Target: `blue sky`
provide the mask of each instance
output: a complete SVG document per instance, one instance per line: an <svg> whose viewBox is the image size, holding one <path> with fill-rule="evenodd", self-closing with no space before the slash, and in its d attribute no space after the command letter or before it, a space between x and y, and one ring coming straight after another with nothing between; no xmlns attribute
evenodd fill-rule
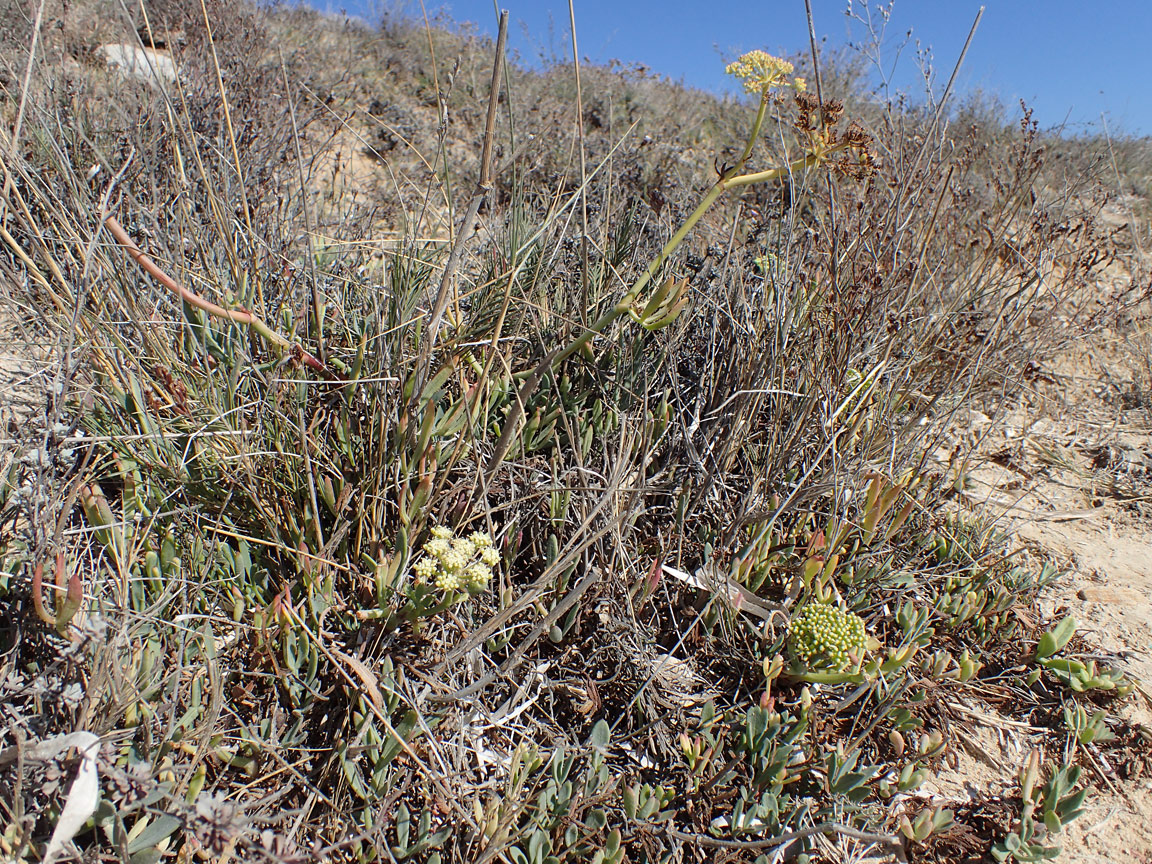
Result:
<svg viewBox="0 0 1152 864"><path fill-rule="evenodd" d="M995 94L1013 110L1021 97L1034 107L1036 119L1046 128L1066 123L1069 132L1098 131L1104 114L1110 132L1152 136L1152 4L1144 0L1105 0L1099 3L1065 0L984 0L986 10L959 80L961 91L976 88ZM722 70L724 60L756 47L784 54L808 49L804 0L574 0L579 53L599 63L614 59L647 65L652 71L717 93L733 90ZM974 0L896 0L888 27L889 61L909 29L913 34L892 76L896 86L914 95L917 91L916 42L931 48L942 89L981 3ZM570 57L568 0L503 0L500 5L511 12L510 46L526 62ZM860 37L863 30L850 28L844 13L849 0L812 0L818 35L835 45ZM430 15L440 9L455 20L475 22L481 31L494 33L496 17L492 0L424 0ZM372 18L384 4L395 6L398 0L312 0L316 5ZM409 13L420 14L419 1L399 0Z"/></svg>

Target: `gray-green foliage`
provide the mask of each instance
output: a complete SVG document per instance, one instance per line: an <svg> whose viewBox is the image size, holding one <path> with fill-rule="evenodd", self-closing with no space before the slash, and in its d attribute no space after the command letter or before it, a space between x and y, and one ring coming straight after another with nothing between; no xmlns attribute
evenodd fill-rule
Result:
<svg viewBox="0 0 1152 864"><path fill-rule="evenodd" d="M1056 839L1063 827L1082 814L1084 801L1088 792L1087 788L1076 789L1081 773L1079 766L1064 765L1055 770L1050 778L1040 786L1040 754L1034 753L1020 775L1021 797L1023 805L1018 828L993 846L991 853L996 860L1002 862L1012 861L1031 862L1056 859L1062 850Z"/></svg>
<svg viewBox="0 0 1152 864"><path fill-rule="evenodd" d="M477 172L455 163L453 136L476 120L486 84L472 62L478 44L432 29L400 47L387 33L323 55L322 79L336 53L395 70L379 46L419 54L414 80L434 131L419 159L431 178L412 204L406 178L359 223L332 176L300 178L295 155L326 135L261 138L268 124L245 127L242 146L226 140L216 75L189 81L188 116L155 111L155 102L50 102L73 88L44 87L28 118L29 154L15 147L6 172L3 274L63 344L84 350L85 402L62 398L95 441L56 572L51 523L0 541L0 592L16 599L39 566L47 638L76 637L91 689L83 718L109 731L114 769L147 779L147 813L125 794L104 803L97 822L117 849L147 858L214 835L185 812L210 788L252 810L235 854L293 857L299 850L262 847L255 825L283 826L284 808L298 808L299 843L346 848L360 860L440 861L503 856L520 864L660 858L691 842L749 842L836 823L921 843L947 830L948 809L899 810L955 743L939 706L966 700L990 667L1024 709L1066 703L1060 740L1106 745L1107 717L1072 700L1085 691L1122 695L1129 683L1091 659L1063 654L1075 629L1064 623L1039 641L1033 690L1019 685L1014 645L1030 634L1020 614L1055 571L1024 566L980 520L941 515L940 488L920 457L959 409L1017 386L1055 335L1042 325L1098 264L1092 230L1044 198L1036 136L1025 127L1005 153L986 155L920 111L875 118L886 159L872 165L869 136L838 121L841 103L703 100L647 78L588 70L587 105L614 130L583 137L580 175L554 124L570 125L573 107L505 91L499 133L506 155L477 232L456 223L456 194ZM1062 766L1048 786L1024 793L1027 827L998 846L1006 855L1043 854L1044 835L1078 811L1075 769ZM421 565L421 551L437 525L490 537L500 565L465 586ZM229 95L292 120L305 104L355 128L364 90L345 91L336 111L277 64L290 103L229 77ZM212 315L148 281L100 225L109 206L169 275L232 312ZM646 139L622 134L632 121L654 123L642 94L687 106L700 123ZM704 683L668 697L645 658L658 646L699 669ZM11 524L28 467L9 460L0 479L0 530ZM509 65L506 80L544 94L571 93L567 73L539 80ZM377 210L411 222L379 252ZM100 123L104 108L149 130L147 141ZM235 319L247 310L282 328L284 345ZM443 285L452 302L433 339L428 313ZM705 574L692 586L672 585L661 561ZM39 669L41 645L24 643L20 668ZM103 642L85 628L98 613L113 623ZM1040 281L1031 250L1058 264ZM465 236L458 261L441 240ZM259 60L230 57L237 76ZM259 153L294 157L261 166ZM145 164L124 153L163 153Z"/></svg>

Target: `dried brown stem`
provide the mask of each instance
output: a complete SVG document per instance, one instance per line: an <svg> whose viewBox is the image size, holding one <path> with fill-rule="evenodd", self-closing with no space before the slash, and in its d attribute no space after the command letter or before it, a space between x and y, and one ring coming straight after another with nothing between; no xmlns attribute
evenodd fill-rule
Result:
<svg viewBox="0 0 1152 864"><path fill-rule="evenodd" d="M482 204L491 188L491 170L492 148L500 88L500 73L506 42L508 22L508 13L505 9L501 14L493 68L478 184L460 226L456 240L452 248L442 276L436 300L429 323L425 350L429 354L433 348L444 311L448 303L453 276L466 244L472 234L472 229Z"/></svg>

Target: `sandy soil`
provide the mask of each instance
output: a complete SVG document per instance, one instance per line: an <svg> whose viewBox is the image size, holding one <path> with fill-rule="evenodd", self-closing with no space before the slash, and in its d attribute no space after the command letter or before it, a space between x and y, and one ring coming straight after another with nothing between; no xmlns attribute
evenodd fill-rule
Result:
<svg viewBox="0 0 1152 864"><path fill-rule="evenodd" d="M967 469L963 503L973 511L996 515L1030 553L1053 561L1065 572L1042 599L1043 612L1052 617L1074 616L1098 663L1119 668L1141 684L1133 695L1107 710L1115 718L1152 729L1152 511L1152 405L1121 397L1151 344L1146 324L1132 321L1122 337L1109 331L1087 337L1046 365L1042 381L995 421L974 411L959 434L979 435L981 459ZM1147 864L1152 861L1152 776L1123 781L1100 748L1087 747L1091 779L1099 791L1090 796L1085 814L1064 830L1062 861L1078 864ZM963 742L955 767L935 780L933 793L961 800L982 793L998 793L1010 787L1036 735L1025 721L1000 715L987 706L970 705L977 712L973 740Z"/></svg>
<svg viewBox="0 0 1152 864"><path fill-rule="evenodd" d="M24 423L34 412L43 411L47 380L45 375L52 357L48 346L36 344L27 327L23 326L28 317L8 295L8 290L0 284L0 439L7 439L9 423Z"/></svg>

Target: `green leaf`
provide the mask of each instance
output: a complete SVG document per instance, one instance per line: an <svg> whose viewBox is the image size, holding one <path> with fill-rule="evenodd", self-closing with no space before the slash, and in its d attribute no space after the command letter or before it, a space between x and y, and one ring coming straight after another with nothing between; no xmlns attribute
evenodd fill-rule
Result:
<svg viewBox="0 0 1152 864"><path fill-rule="evenodd" d="M564 749L561 745L555 752L551 767L551 772L554 779L557 784L563 783L567 778L573 763L573 758L567 757Z"/></svg>
<svg viewBox="0 0 1152 864"><path fill-rule="evenodd" d="M752 707L748 713L748 744L755 749L766 733L768 725L768 712L756 707Z"/></svg>
<svg viewBox="0 0 1152 864"><path fill-rule="evenodd" d="M607 748L610 740L610 728L606 721L601 718L594 726L591 732L589 742L592 747L603 752Z"/></svg>
<svg viewBox="0 0 1152 864"><path fill-rule="evenodd" d="M1072 616L1068 616L1058 623L1052 630L1045 633L1038 642L1036 653L1037 659L1044 659L1053 655L1066 646L1076 631L1076 621Z"/></svg>
<svg viewBox="0 0 1152 864"><path fill-rule="evenodd" d="M1053 672L1062 675L1081 677L1089 674L1089 669L1084 663L1078 660L1067 658L1048 658L1040 661L1043 666Z"/></svg>
<svg viewBox="0 0 1152 864"><path fill-rule="evenodd" d="M605 850L609 856L616 856L621 847L621 833L619 829L613 829L609 834L605 846Z"/></svg>
<svg viewBox="0 0 1152 864"><path fill-rule="evenodd" d="M366 800L370 797L363 778L354 759L350 758L346 751L346 745L342 745L337 754L345 777L356 794L361 798Z"/></svg>
<svg viewBox="0 0 1152 864"><path fill-rule="evenodd" d="M636 787L628 786L623 791L623 806L626 816L630 819L636 819L638 804Z"/></svg>
<svg viewBox="0 0 1152 864"><path fill-rule="evenodd" d="M240 539L238 546L238 551L234 557L234 567L237 576L244 580L246 580L251 570L252 562L247 542Z"/></svg>
<svg viewBox="0 0 1152 864"><path fill-rule="evenodd" d="M410 740L410 735L416 727L419 720L419 714L414 710L410 710L405 715L401 722L396 724L394 728L396 735L406 743ZM381 750L381 756L377 761L377 765L386 764L392 761L403 749L401 742L396 736L389 735Z"/></svg>
<svg viewBox="0 0 1152 864"><path fill-rule="evenodd" d="M705 730L710 728L715 720L716 711L714 701L709 700L701 707L700 720L700 727Z"/></svg>
<svg viewBox="0 0 1152 864"><path fill-rule="evenodd" d="M176 817L164 814L160 816L142 831L129 843L128 850L129 855L151 847L155 847L182 827L182 821Z"/></svg>
<svg viewBox="0 0 1152 864"><path fill-rule="evenodd" d="M409 846L411 822L411 817L410 812L406 804L401 803L397 809L396 828L397 845L400 854L406 854Z"/></svg>
<svg viewBox="0 0 1152 864"><path fill-rule="evenodd" d="M1081 815L1083 811L1082 807L1085 799L1088 793L1088 789L1083 789L1070 796L1062 800L1056 807L1056 812L1060 817L1062 822L1066 823L1071 821Z"/></svg>
<svg viewBox="0 0 1152 864"><path fill-rule="evenodd" d="M537 829L533 833L529 839L528 847L530 860L535 864L538 862L543 862L546 856L550 851L551 844L548 836L544 831Z"/></svg>
<svg viewBox="0 0 1152 864"><path fill-rule="evenodd" d="M432 379L428 381L422 392L420 399L421 403L427 403L437 396L454 370L453 364L448 364L441 368Z"/></svg>

